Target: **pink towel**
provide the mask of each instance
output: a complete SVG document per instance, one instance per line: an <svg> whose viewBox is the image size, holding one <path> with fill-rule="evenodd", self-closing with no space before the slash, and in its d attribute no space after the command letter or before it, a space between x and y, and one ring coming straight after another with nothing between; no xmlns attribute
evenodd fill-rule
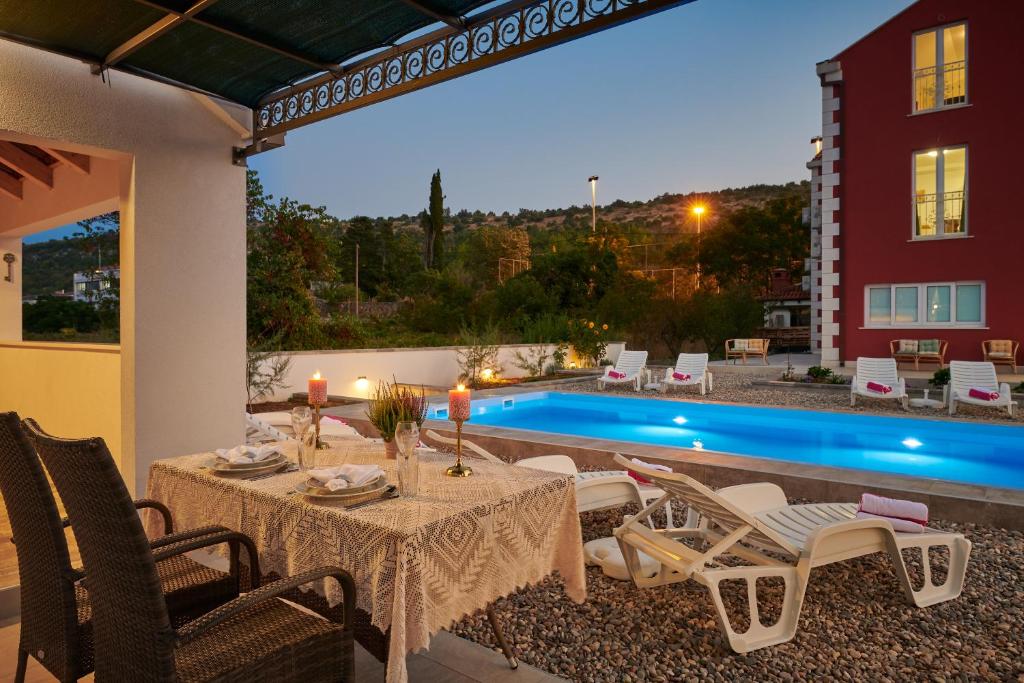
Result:
<svg viewBox="0 0 1024 683"><path fill-rule="evenodd" d="M890 385L888 385L872 381L868 381L866 384L866 388L871 391L879 393L886 394L891 393L893 389Z"/></svg>
<svg viewBox="0 0 1024 683"><path fill-rule="evenodd" d="M973 398L988 401L993 401L998 399L1000 395L999 392L987 390L988 389L974 388L973 387L969 389L968 395Z"/></svg>
<svg viewBox="0 0 1024 683"><path fill-rule="evenodd" d="M928 508L925 504L912 501L895 499L864 493L861 499L858 511L880 516L905 520L921 525L926 525L928 520Z"/></svg>
<svg viewBox="0 0 1024 683"><path fill-rule="evenodd" d="M610 370L608 373L608 377L614 379L623 379L626 377L626 373L620 371L614 370Z"/></svg>
<svg viewBox="0 0 1024 683"><path fill-rule="evenodd" d="M635 464L661 471L672 472L671 468L658 464L648 463L634 457L631 461ZM652 485L651 481L637 474L631 470L626 473L642 485Z"/></svg>
<svg viewBox="0 0 1024 683"><path fill-rule="evenodd" d="M674 371L671 376L674 380L681 381L688 381L692 378L689 373L685 373Z"/></svg>
<svg viewBox="0 0 1024 683"><path fill-rule="evenodd" d="M912 521L894 517L889 517L860 511L855 514L860 519L882 519L890 522L894 531L908 533L921 533L925 531L925 526Z"/></svg>

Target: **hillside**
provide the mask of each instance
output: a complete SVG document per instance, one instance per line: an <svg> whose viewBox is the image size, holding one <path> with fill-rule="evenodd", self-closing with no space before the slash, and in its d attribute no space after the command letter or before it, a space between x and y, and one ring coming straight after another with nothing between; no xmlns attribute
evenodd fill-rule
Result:
<svg viewBox="0 0 1024 683"><path fill-rule="evenodd" d="M119 259L118 239L116 233L112 233L88 239L80 238L59 239L24 245L23 252L23 296L48 295L60 290L71 291L74 272L93 268L98 264L99 254L95 247L98 243L102 248L102 263L107 264L117 264Z"/></svg>

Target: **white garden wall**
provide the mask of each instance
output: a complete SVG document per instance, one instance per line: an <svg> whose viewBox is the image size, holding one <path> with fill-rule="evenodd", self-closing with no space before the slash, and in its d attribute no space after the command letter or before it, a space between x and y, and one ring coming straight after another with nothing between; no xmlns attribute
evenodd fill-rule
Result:
<svg viewBox="0 0 1024 683"><path fill-rule="evenodd" d="M457 357L460 347L435 347L429 348L376 349L294 352L284 354L291 358L286 387L276 392L272 400L283 400L295 392L305 392L308 378L318 371L329 381L328 390L331 395L365 398L379 380L396 379L399 383L420 384L430 386L452 386L457 383L459 372ZM513 365L516 351L532 359L532 350L536 344L504 345L499 349L499 362L503 369L502 375L506 377L522 377L525 373ZM621 341L608 344L605 357L614 362L625 346ZM549 355L556 349L555 345L545 345ZM360 382L359 377L365 377L366 382Z"/></svg>

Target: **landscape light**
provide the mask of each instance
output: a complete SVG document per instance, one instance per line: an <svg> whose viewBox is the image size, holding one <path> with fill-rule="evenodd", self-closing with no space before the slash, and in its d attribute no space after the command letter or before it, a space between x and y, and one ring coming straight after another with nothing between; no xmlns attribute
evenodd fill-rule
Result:
<svg viewBox="0 0 1024 683"><path fill-rule="evenodd" d="M482 380L489 381L493 376L493 370L489 368L485 368L480 372Z"/></svg>
<svg viewBox="0 0 1024 683"><path fill-rule="evenodd" d="M369 384L368 380L366 376L358 376L356 381L356 385L357 389L361 390L365 390Z"/></svg>
<svg viewBox="0 0 1024 683"><path fill-rule="evenodd" d="M693 213L694 213L699 216L703 214L705 211L705 207L701 205L697 205L692 209Z"/></svg>

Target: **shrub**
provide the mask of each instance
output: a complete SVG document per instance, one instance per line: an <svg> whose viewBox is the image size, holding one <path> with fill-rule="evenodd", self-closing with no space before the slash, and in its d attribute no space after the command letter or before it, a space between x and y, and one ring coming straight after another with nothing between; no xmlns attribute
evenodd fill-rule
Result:
<svg viewBox="0 0 1024 683"><path fill-rule="evenodd" d="M286 387L285 379L291 362L290 358L273 352L248 349L246 359L246 375L247 405L250 412L254 403L269 395L276 389Z"/></svg>
<svg viewBox="0 0 1024 683"><path fill-rule="evenodd" d="M481 382L481 373L488 368L495 375L501 374L502 368L498 362L499 342L499 336L495 327L489 325L481 331L464 329L462 333L462 342L465 347L457 352L457 360L460 370L459 380L471 387L477 387Z"/></svg>
<svg viewBox="0 0 1024 683"><path fill-rule="evenodd" d="M945 368L935 371L932 377L929 381L929 383L937 388L940 388L947 385L950 381L950 369Z"/></svg>
<svg viewBox="0 0 1024 683"><path fill-rule="evenodd" d="M517 350L514 354L514 359L513 364L519 369L527 373L528 377L537 377L545 374L545 370L549 356L546 344L539 344L532 347L528 352L529 356L521 351Z"/></svg>
<svg viewBox="0 0 1024 683"><path fill-rule="evenodd" d="M833 377L833 372L831 369L820 366L811 366L807 371L808 376L814 379L827 379Z"/></svg>

